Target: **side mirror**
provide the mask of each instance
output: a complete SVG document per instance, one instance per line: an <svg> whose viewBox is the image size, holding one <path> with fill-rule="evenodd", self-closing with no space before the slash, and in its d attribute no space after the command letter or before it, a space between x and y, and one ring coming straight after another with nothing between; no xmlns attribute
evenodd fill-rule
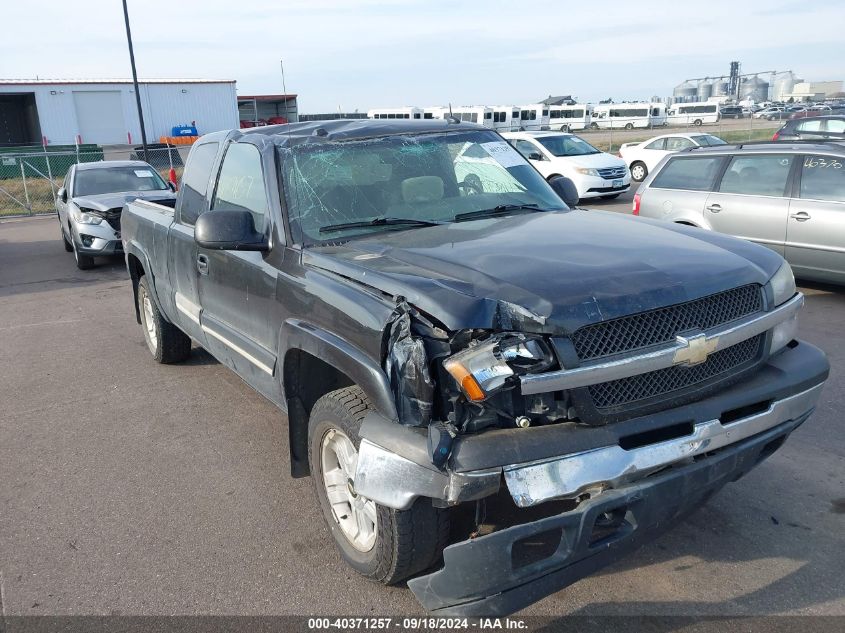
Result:
<svg viewBox="0 0 845 633"><path fill-rule="evenodd" d="M167 185L170 190L175 193L177 190L175 183L174 183L171 181L167 181Z"/></svg>
<svg viewBox="0 0 845 633"><path fill-rule="evenodd" d="M218 250L265 251L269 250L269 244L267 239L263 234L256 232L252 214L244 210L218 210L204 213L200 215L195 224L194 237L197 244L205 249Z"/></svg>
<svg viewBox="0 0 845 633"><path fill-rule="evenodd" d="M544 160L543 156L540 153L536 152L532 152L528 154L528 159L531 160L540 161Z"/></svg>
<svg viewBox="0 0 845 633"><path fill-rule="evenodd" d="M68 199L68 197L67 190L63 187L59 189L57 193L58 197L62 202L63 203L67 203Z"/></svg>
<svg viewBox="0 0 845 633"><path fill-rule="evenodd" d="M559 176L549 181L550 186L565 203L565 204L571 208L576 206L579 201L579 195L576 187L571 179L561 176Z"/></svg>

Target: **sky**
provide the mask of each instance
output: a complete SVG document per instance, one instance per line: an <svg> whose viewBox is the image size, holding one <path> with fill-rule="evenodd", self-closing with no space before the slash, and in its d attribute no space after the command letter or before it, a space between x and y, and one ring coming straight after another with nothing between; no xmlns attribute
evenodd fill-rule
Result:
<svg viewBox="0 0 845 633"><path fill-rule="evenodd" d="M300 113L366 110L372 107L532 103L548 96L570 94L587 103L609 98L619 101L671 95L674 87L687 78L727 74L731 60L742 62L742 72L793 70L800 78L817 81L845 79L845 49L842 45L845 1L813 2L790 0L709 0L692 2L661 0L582 2L567 0L522 2L490 0L472 2L423 0L128 0L139 78L199 78L236 79L239 94L283 93L280 60L284 60L287 91L298 94ZM0 46L0 78L126 78L131 77L121 0L3 0Z"/></svg>

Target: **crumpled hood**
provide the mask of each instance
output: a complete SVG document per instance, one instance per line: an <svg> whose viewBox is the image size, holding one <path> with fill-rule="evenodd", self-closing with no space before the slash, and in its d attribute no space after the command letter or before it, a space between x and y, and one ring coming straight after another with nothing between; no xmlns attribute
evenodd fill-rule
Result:
<svg viewBox="0 0 845 633"><path fill-rule="evenodd" d="M111 193L87 196L77 196L73 198L73 202L78 206L104 212L114 208L122 208L128 202L138 199L154 201L169 200L175 199L175 194L168 190L162 190L158 191L144 191Z"/></svg>
<svg viewBox="0 0 845 633"><path fill-rule="evenodd" d="M587 324L686 301L749 283L765 284L784 261L773 251L746 241L695 228L606 212L576 210L569 212L550 212L465 222L393 232L386 231L335 246L308 247L303 254L304 264L333 272L396 297L402 297L452 330L467 328L517 329L530 332L567 333Z"/></svg>
<svg viewBox="0 0 845 633"><path fill-rule="evenodd" d="M621 158L604 153L567 157L558 157L559 160L563 160L566 164L579 167L599 169L604 168L624 167L625 163Z"/></svg>

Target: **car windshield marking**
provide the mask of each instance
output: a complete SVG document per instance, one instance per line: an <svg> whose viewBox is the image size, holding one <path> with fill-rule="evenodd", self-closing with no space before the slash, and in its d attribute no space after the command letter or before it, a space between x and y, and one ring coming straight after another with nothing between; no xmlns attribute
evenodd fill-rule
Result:
<svg viewBox="0 0 845 633"><path fill-rule="evenodd" d="M524 211L527 212L545 212L549 210L542 209L536 204L530 204L511 204L499 205L490 209L485 209L458 214L454 217L454 221L458 222L473 219Z"/></svg>
<svg viewBox="0 0 845 633"><path fill-rule="evenodd" d="M360 228L367 228L385 226L398 226L417 227L434 226L443 224L446 222L408 218L386 217L381 217L370 220L341 223L324 226L319 229L319 233L324 233L340 231L347 229Z"/></svg>

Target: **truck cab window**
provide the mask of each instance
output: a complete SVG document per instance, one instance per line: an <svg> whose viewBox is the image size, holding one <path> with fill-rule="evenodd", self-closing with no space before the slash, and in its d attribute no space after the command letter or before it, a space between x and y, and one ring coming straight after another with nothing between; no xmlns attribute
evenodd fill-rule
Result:
<svg viewBox="0 0 845 633"><path fill-rule="evenodd" d="M263 229L268 208L268 203L264 185L264 180L260 153L255 146L244 143L232 143L226 150L210 210L247 210L252 214L256 229L260 233Z"/></svg>
<svg viewBox="0 0 845 633"><path fill-rule="evenodd" d="M185 169L179 194L181 198L180 211L180 221L187 225L193 225L200 214L203 212L210 174L219 148L219 143L214 142L195 146L190 153Z"/></svg>

